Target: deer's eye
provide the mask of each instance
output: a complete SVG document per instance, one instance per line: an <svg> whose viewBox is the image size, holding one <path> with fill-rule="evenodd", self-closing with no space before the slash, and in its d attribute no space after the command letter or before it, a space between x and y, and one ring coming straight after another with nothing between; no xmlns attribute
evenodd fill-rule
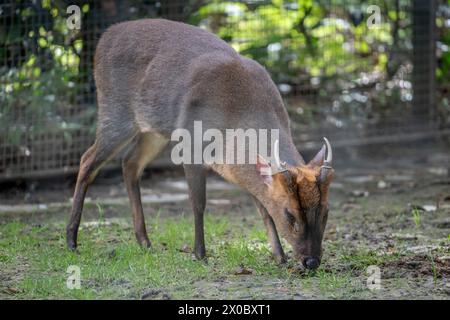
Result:
<svg viewBox="0 0 450 320"><path fill-rule="evenodd" d="M288 211L290 210L285 209L284 213L286 218L291 225L293 225L296 221L296 220L293 214Z"/></svg>

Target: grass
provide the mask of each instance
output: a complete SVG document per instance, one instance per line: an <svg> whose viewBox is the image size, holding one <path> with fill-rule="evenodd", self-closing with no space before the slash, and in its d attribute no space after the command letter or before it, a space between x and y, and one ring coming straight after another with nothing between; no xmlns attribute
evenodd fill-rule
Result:
<svg viewBox="0 0 450 320"><path fill-rule="evenodd" d="M212 194L216 198L233 198L236 204L229 207L213 206L215 212L206 214L205 219L206 242L208 259L207 263L194 260L191 251L193 243L193 216L180 214L188 204L149 206L145 208L148 233L154 247L150 250L142 249L137 245L132 228L128 205L104 205L93 202L87 203L79 236L79 254L67 250L64 237L67 208L50 208L46 211L23 214L5 214L0 216L0 299L138 299L144 296L153 299L169 297L173 299L192 298L227 299L298 299L321 298L366 299L409 298L448 299L448 284L449 266L440 259L450 254L450 229L440 226L443 219L448 218L448 209L439 209L423 218L419 210L410 211L407 203L417 203L419 198L428 203L447 186L430 184L425 188L416 188L404 193L394 193L388 190L368 197L352 199L357 206L344 211L342 207L348 200L346 190L333 190L332 208L324 240L324 254L321 265L316 272L298 271L292 258L286 265L279 266L272 260L264 226L253 205L241 191L231 190ZM367 286L369 266L379 266L381 274L381 290L370 290ZM69 266L79 266L82 288L71 290L66 287ZM250 275L234 275L239 266L253 270ZM284 241L283 245L289 256L290 248ZM420 254L421 247L431 252Z"/></svg>
<svg viewBox="0 0 450 320"><path fill-rule="evenodd" d="M207 263L195 260L190 250L193 243L193 218L189 215L166 217L161 212L146 221L153 246L151 250L140 248L136 243L129 219L107 220L104 216L104 207L97 205L98 220L83 225L79 235L79 253L70 252L66 248L63 223L57 221L44 224L30 224L16 220L0 223L0 297L27 299L138 299L150 292L150 298L162 298L164 292L172 299L197 298L290 298L318 297L331 298L371 298L378 293L371 292L366 286L367 266L378 265L397 259L395 255L379 255L367 246L350 247L340 239L326 243L322 266L315 272L297 272L294 267L296 263L291 259L286 266L278 266L271 258L271 253L264 227L257 215L243 219L237 216L230 217L205 214L206 241L208 258ZM81 289L68 289L66 284L71 266L80 267ZM252 275L235 275L235 271L239 267L252 269Z"/></svg>
<svg viewBox="0 0 450 320"><path fill-rule="evenodd" d="M420 210L416 208L415 207L412 211L412 216L414 223L416 227L420 227L421 223L421 217Z"/></svg>
<svg viewBox="0 0 450 320"><path fill-rule="evenodd" d="M430 261L432 273L433 275L433 282L436 287L437 281L437 270L436 266L435 259L432 253L430 252L428 257Z"/></svg>
<svg viewBox="0 0 450 320"><path fill-rule="evenodd" d="M205 222L209 259L207 264L194 260L192 254L179 251L184 246L193 244L192 220L189 216L162 220L157 217L149 227L154 248L149 250L143 249L136 244L131 228L120 224L98 225L80 230L79 243L79 254L70 252L65 248L64 225L46 226L31 226L15 221L1 225L0 256L1 268L15 274L14 266L19 265L23 267L14 286L18 289L17 298L118 298L122 297L139 298L145 291L155 288L179 286L183 287L201 279L210 279L232 274L234 268L242 265L253 269L256 275L283 273L269 258L270 250L262 241L263 235L257 230L252 228L248 239L244 236L239 225L232 226L234 231L231 236L229 222L224 218L214 218L208 215ZM80 266L82 290L68 290L66 286L67 268L72 265ZM180 290L178 298L188 297L190 293Z"/></svg>

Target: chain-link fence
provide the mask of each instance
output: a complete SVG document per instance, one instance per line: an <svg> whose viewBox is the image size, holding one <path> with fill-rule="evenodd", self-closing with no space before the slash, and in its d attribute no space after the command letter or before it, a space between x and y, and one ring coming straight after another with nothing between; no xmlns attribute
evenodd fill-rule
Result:
<svg viewBox="0 0 450 320"><path fill-rule="evenodd" d="M282 94L291 117L295 138L301 150L309 148L324 135L332 137L334 147L348 146L448 134L449 121L450 45L450 5L448 1L395 0L391 1L329 0L308 1L268 0L221 1L205 0L143 1L123 0L77 1L5 1L0 4L0 179L76 171L81 155L94 140L96 111L95 88L92 70L95 47L100 35L109 25L124 20L161 17L197 25L215 33L227 41L239 52L258 61L266 67Z"/></svg>

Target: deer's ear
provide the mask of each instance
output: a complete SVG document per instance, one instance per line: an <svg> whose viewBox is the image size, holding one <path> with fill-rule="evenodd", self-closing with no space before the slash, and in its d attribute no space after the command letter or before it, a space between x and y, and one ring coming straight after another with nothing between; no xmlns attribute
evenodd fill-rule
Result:
<svg viewBox="0 0 450 320"><path fill-rule="evenodd" d="M270 163L267 162L263 157L258 154L257 158L256 167L257 171L265 184L269 186L271 186L273 180L272 179L272 169Z"/></svg>
<svg viewBox="0 0 450 320"><path fill-rule="evenodd" d="M324 144L321 149L319 151L314 157L308 164L308 166L314 167L318 167L323 165L325 157L326 151L326 147Z"/></svg>

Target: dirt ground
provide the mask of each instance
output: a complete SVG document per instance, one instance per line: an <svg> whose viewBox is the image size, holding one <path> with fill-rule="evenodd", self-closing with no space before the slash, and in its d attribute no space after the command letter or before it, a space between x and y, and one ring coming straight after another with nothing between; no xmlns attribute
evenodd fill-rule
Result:
<svg viewBox="0 0 450 320"><path fill-rule="evenodd" d="M447 148L424 146L424 155L418 156L414 149L385 153L375 152L364 161L355 161L351 167L344 160L337 164L335 179L331 187L330 212L324 243L323 263L316 274L307 274L293 267L293 262L275 268L284 269L283 273L256 271L241 265L231 266L229 270L216 276L194 277L186 284L161 284L157 287L141 290L118 297L153 299L181 298L296 299L334 298L349 299L450 299L450 177L449 173L450 155ZM4 188L0 195L0 234L7 234L5 226L15 220L28 225L62 225L67 220L73 181L69 180L63 183L41 182L28 183L25 187ZM191 214L187 198L187 187L180 171L147 173L142 182L144 209L148 224L162 212L161 219L169 219ZM208 181L208 213L224 219L231 229L238 224L243 226L243 233L256 229L265 230L248 194L212 175ZM131 219L125 190L120 175L115 171L100 177L89 191L88 200L83 218L85 228L99 219L98 201L102 204L102 213L107 221L125 221L127 232L130 232ZM23 291L21 284L27 269L26 263L12 267L6 246L15 242L2 241L0 248L0 262L2 266L0 274L0 298L34 298L37 296L16 293ZM374 289L366 284L374 269L380 271L380 287ZM260 259L270 261L269 254ZM214 237L207 247L214 245ZM286 250L290 253L289 247L285 244ZM134 245L132 237L129 245ZM44 238L42 246L47 246Z"/></svg>

